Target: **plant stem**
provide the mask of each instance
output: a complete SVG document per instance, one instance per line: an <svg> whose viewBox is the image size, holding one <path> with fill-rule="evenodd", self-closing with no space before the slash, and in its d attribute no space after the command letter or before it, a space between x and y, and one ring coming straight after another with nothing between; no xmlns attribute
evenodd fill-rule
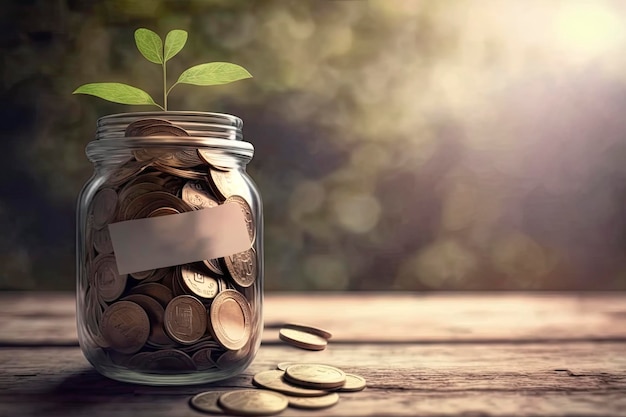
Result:
<svg viewBox="0 0 626 417"><path fill-rule="evenodd" d="M168 94L166 82L166 62L167 61L163 60L163 87L164 103L163 110L166 111L167 111L167 94Z"/></svg>

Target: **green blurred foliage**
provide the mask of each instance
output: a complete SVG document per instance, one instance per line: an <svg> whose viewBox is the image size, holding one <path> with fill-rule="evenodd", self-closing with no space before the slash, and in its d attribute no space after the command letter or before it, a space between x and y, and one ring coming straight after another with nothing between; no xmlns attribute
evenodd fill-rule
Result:
<svg viewBox="0 0 626 417"><path fill-rule="evenodd" d="M229 61L246 67L255 79L207 89L181 85L170 94L170 109L228 112L243 117L245 138L255 144L256 154L248 169L260 187L265 203L266 287L271 290L626 289L625 222L626 130L626 5L619 1L471 0L440 1L396 0L254 0L15 0L4 3L0 23L2 53L0 71L2 139L0 193L0 288L67 289L74 286L74 203L81 186L92 173L83 148L94 136L97 117L136 109L70 93L78 86L90 82L125 82L160 97L160 67L144 60L134 46L133 31L144 26L164 36L171 28L189 31L186 48L167 64L172 80L191 65L212 61Z"/></svg>

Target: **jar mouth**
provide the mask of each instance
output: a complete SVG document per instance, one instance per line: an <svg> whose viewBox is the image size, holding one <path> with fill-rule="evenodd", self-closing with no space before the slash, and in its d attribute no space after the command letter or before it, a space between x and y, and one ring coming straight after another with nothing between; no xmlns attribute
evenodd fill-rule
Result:
<svg viewBox="0 0 626 417"><path fill-rule="evenodd" d="M171 136L147 136L145 137L123 137L112 139L103 139L89 142L86 147L86 156L93 162L109 160L116 154L120 154L120 156L129 155L132 150L151 148L169 148L173 149L188 148L199 148L214 151L216 155L222 155L226 158L234 156L246 164L252 159L254 152L254 148L252 144L248 142L240 140L230 140L208 137L201 137L185 136L181 137Z"/></svg>
<svg viewBox="0 0 626 417"><path fill-rule="evenodd" d="M96 140L103 140L124 138L126 128L130 123L142 119L160 119L165 120L187 131L190 137L202 137L238 141L243 141L243 135L242 131L243 121L239 118L230 114L220 113L188 111L155 111L153 112L134 112L113 114L101 117L97 122Z"/></svg>

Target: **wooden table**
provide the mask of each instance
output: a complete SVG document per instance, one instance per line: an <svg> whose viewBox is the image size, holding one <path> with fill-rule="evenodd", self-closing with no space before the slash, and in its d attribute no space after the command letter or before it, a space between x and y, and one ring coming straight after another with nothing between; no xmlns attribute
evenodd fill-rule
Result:
<svg viewBox="0 0 626 417"><path fill-rule="evenodd" d="M331 364L366 377L369 387L363 392L341 394L340 404L325 410L313 411L285 410L283 416L394 416L449 415L482 416L552 415L626 416L626 294L520 294L512 293L472 294L270 294L265 297L265 331L263 345L251 367L242 375L218 384L181 387L152 387L119 383L100 376L87 363L77 345L73 294L6 294L0 294L0 416L126 416L145 417L174 416L179 417L204 415L188 407L188 400L193 394L211 389L250 387L253 373L273 368L281 361L311 361ZM277 339L277 327L287 321L310 323L331 330L335 335L325 352L309 352L288 346Z"/></svg>

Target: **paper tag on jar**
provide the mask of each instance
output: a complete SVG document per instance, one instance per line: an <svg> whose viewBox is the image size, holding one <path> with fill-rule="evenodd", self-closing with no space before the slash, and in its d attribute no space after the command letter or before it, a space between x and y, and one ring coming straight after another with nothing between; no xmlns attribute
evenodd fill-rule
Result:
<svg viewBox="0 0 626 417"><path fill-rule="evenodd" d="M239 205L235 203L227 203L220 206L182 213L149 218L138 219L109 224L109 230L119 273L124 274L224 257L247 250L252 246L246 225L246 220Z"/></svg>

